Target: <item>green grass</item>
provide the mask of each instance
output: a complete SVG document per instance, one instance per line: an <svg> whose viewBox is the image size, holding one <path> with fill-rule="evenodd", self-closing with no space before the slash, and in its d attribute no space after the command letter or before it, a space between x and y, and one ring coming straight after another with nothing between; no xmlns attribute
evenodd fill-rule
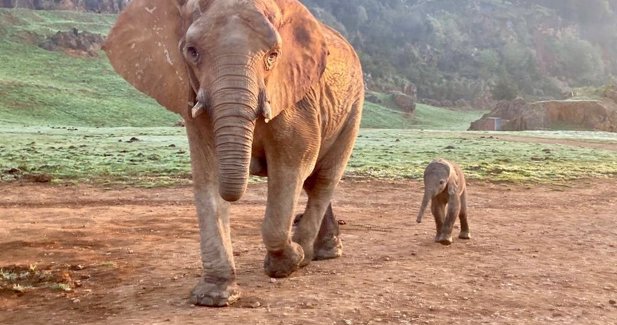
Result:
<svg viewBox="0 0 617 325"><path fill-rule="evenodd" d="M116 74L102 52L99 57L72 57L60 52L47 51L37 46L42 38L59 30L65 31L74 26L93 32L106 33L116 17L109 15L100 15L72 12L55 12L1 9L0 14L0 56L4 61L0 66L0 123L12 125L60 125L83 126L171 126L180 117L163 109L153 100L141 94Z"/></svg>
<svg viewBox="0 0 617 325"><path fill-rule="evenodd" d="M567 132L534 132L508 133L509 136L524 136L527 142L499 140L498 133L448 131L391 130L373 130L363 129L360 133L353 155L347 170L347 177L372 177L386 179L420 179L424 168L433 158L442 157L459 163L471 179L491 181L550 183L579 178L608 177L617 177L617 151L551 144L534 143L534 139L559 138L593 142L617 143L617 134L602 133L597 136L593 133ZM100 128L0 127L0 175L2 180L11 181L29 174L47 174L52 176L54 182L73 182L103 184L123 184L149 187L188 184L190 179L190 160L184 128ZM12 168L20 169L22 174L8 173ZM129 142L134 136L139 141Z"/></svg>
<svg viewBox="0 0 617 325"><path fill-rule="evenodd" d="M457 111L435 107L423 104L417 104L414 114L410 114L369 102L365 102L361 127L363 128L386 129L421 129L444 130L467 130L471 122L480 118L486 111Z"/></svg>
<svg viewBox="0 0 617 325"><path fill-rule="evenodd" d="M443 108L440 108L422 104L417 104L412 128L419 129L446 130L467 130L469 127L471 122L477 120L486 112L478 110L468 111L455 111Z"/></svg>
<svg viewBox="0 0 617 325"><path fill-rule="evenodd" d="M384 178L402 178L421 179L424 168L433 159L440 157L459 163L469 178L478 180L491 181L550 183L582 178L617 177L617 151L534 142L533 138L542 139L568 139L575 138L580 141L617 143L617 134L603 133L598 137L592 136L593 132L587 132L588 137L580 137L580 132L528 132L508 133L509 136L520 136L526 138L525 142L499 140L499 133L396 130L362 130L347 171L351 175Z"/></svg>
<svg viewBox="0 0 617 325"><path fill-rule="evenodd" d="M365 102L362 118L361 127L364 128L398 128L402 129L411 127L413 118L410 115L390 108L385 107L369 102Z"/></svg>
<svg viewBox="0 0 617 325"><path fill-rule="evenodd" d="M157 103L136 91L114 72L104 55L94 58L69 56L60 52L49 52L35 45L45 36L74 27L104 34L115 20L115 16L72 12L15 10L0 9L0 56L3 60L0 65L0 181L11 181L39 174L51 175L53 182L80 182L100 184L125 184L141 186L158 186L186 184L190 181L190 158L184 129L169 127L180 118L160 107ZM512 136L525 136L525 141L505 141L492 137L493 133L464 132L471 122L483 114L479 111L456 111L419 104L413 115L367 102L364 111L361 133L347 171L347 176L420 179L424 168L431 159L442 157L460 163L470 178L482 180L520 182L550 182L589 177L613 177L617 175L616 151L569 146L537 144L533 138L555 138L594 142L617 143L617 135L611 133L575 132L536 132L506 133ZM139 141L128 141L134 137Z"/></svg>
<svg viewBox="0 0 617 325"><path fill-rule="evenodd" d="M190 178L190 161L184 128L130 128L32 127L0 127L0 172L5 171L0 180L9 181L28 175L47 174L52 176L56 182L72 182L128 184L144 186L157 186L188 183ZM7 173L6 171L14 168L19 169L21 173ZM138 140L131 141L132 137Z"/></svg>

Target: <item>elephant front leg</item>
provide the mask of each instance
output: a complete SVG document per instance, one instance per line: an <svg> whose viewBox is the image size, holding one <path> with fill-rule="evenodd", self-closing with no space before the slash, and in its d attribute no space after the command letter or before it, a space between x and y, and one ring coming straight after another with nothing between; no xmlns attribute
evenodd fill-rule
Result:
<svg viewBox="0 0 617 325"><path fill-rule="evenodd" d="M274 169L277 172L269 172L268 183L268 198L266 210L266 215L262 227L262 236L267 252L264 263L265 273L271 277L278 278L287 277L299 268L300 264L304 258L304 252L301 246L291 240L291 230L293 219L293 213L300 193L302 188L302 182L299 178L293 171L286 172Z"/></svg>
<svg viewBox="0 0 617 325"><path fill-rule="evenodd" d="M452 237L451 235L454 223L459 215L460 209L460 202L458 197L456 198L450 198L448 204L446 218L440 232L438 236L438 240L437 241L443 245L450 245L452 242Z"/></svg>
<svg viewBox="0 0 617 325"><path fill-rule="evenodd" d="M198 127L195 120L187 119L187 131L191 153L191 157L195 202L199 223L201 256L203 268L203 275L192 291L190 300L193 304L207 306L223 306L230 305L239 298L240 292L236 283L236 274L232 251L229 220L229 203L224 201L220 196L218 190L218 179L209 171L216 170L216 166L212 166L214 156L206 126Z"/></svg>
<svg viewBox="0 0 617 325"><path fill-rule="evenodd" d="M230 235L228 212L229 203L225 202L218 196L218 192L196 189L195 195L200 231L200 244L203 269L202 277L191 293L191 302L196 305L211 306L224 306L232 304L239 298L240 292L236 282L236 275Z"/></svg>
<svg viewBox="0 0 617 325"><path fill-rule="evenodd" d="M445 217L445 209L446 203L440 202L437 198L433 198L431 202L431 212L434 217L436 229L436 234L434 240L435 242L439 242L440 238L440 235Z"/></svg>

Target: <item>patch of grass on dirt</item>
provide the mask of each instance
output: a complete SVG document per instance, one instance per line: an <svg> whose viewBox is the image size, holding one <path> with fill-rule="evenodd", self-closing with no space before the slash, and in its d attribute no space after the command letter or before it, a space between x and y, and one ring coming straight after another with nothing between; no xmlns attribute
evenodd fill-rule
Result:
<svg viewBox="0 0 617 325"><path fill-rule="evenodd" d="M22 266L16 265L0 267L0 293L17 293L22 294L32 290L46 288L59 291L71 291L75 281L72 278L68 267L48 267L40 268L35 265Z"/></svg>
<svg viewBox="0 0 617 325"><path fill-rule="evenodd" d="M524 141L510 141L499 138L501 133L400 130L361 130L354 152L347 171L348 176L387 178L404 178L421 179L424 167L434 158L441 157L457 162L463 167L469 178L488 181L533 182L547 183L579 178L617 176L617 151L555 144L541 144L533 139L575 139L592 143L617 143L617 134L603 133L536 132L502 133L510 138L523 137ZM20 128L0 127L0 180L7 181L23 179L37 181L35 176L28 178L23 175L47 175L52 182L81 182L101 184L123 184L147 187L188 184L190 180L190 157L184 128L130 128L34 127Z"/></svg>

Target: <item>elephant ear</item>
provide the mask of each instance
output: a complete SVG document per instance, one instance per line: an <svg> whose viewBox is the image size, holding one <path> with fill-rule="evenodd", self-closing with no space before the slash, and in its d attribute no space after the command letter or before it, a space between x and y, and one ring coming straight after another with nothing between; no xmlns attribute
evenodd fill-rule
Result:
<svg viewBox="0 0 617 325"><path fill-rule="evenodd" d="M314 83L318 82L325 70L328 51L325 38L323 34L321 25L308 10L297 0L275 0L281 11L281 19L277 29L282 41L281 53L276 66L267 79L266 86L268 96L272 109L272 117L276 116L283 110L293 105L303 99Z"/></svg>
<svg viewBox="0 0 617 325"><path fill-rule="evenodd" d="M168 109L177 113L182 114L187 111L187 97L189 93L189 86L186 68L182 55L178 47L182 28L182 21L177 1L165 0L133 0L120 15L107 37L103 48L116 72L140 91L154 98L159 103Z"/></svg>

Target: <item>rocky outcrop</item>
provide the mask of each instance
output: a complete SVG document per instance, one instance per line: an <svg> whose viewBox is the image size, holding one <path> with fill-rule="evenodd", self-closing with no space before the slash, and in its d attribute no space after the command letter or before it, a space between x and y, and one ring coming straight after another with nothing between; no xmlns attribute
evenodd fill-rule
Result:
<svg viewBox="0 0 617 325"><path fill-rule="evenodd" d="M0 7L9 8L25 8L39 10L71 10L116 13L122 10L131 0L0 0Z"/></svg>
<svg viewBox="0 0 617 325"><path fill-rule="evenodd" d="M617 104L609 98L604 98L597 100L559 100L535 102L530 104L521 99L499 102L491 112L486 114L480 119L471 123L469 130L505 130L509 131L553 129L582 130L589 130L617 132Z"/></svg>
<svg viewBox="0 0 617 325"><path fill-rule="evenodd" d="M103 36L85 31L79 32L75 27L70 30L65 32L60 32L60 31L44 40L39 46L43 48L52 51L57 51L57 50L69 52L71 54L93 56L97 56L102 44L104 40Z"/></svg>
<svg viewBox="0 0 617 325"><path fill-rule="evenodd" d="M414 113L416 106L416 98L406 94L398 91L391 91L390 94L392 101L397 107L400 110L407 113Z"/></svg>

